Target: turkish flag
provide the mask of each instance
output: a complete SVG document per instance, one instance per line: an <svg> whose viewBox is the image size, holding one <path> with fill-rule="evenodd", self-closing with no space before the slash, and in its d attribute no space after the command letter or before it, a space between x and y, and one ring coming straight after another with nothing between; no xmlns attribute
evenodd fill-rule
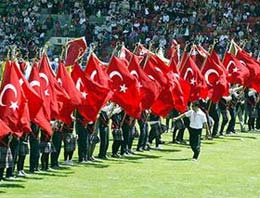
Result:
<svg viewBox="0 0 260 198"><path fill-rule="evenodd" d="M13 64L6 66L5 76L3 78L2 87L1 85L0 94L0 119L2 119L16 136L20 137L22 136L24 132L28 132L31 131L30 124L30 117L28 107L28 103L19 83L19 79L17 73L15 69L16 66ZM10 64L9 60L6 64Z"/></svg>
<svg viewBox="0 0 260 198"><path fill-rule="evenodd" d="M138 83L134 76L131 75L127 68L127 67L126 63L122 60L113 56L109 65L107 72L109 76L112 81L112 83L111 87L114 93L112 98L111 100L116 103L120 105L125 111L128 115L133 116L131 117L139 118L141 114L141 100L140 91L138 85Z"/></svg>
<svg viewBox="0 0 260 198"><path fill-rule="evenodd" d="M10 133L11 131L11 130L7 125L5 122L0 119L0 141L1 139L1 138Z"/></svg>
<svg viewBox="0 0 260 198"><path fill-rule="evenodd" d="M245 81L248 79L250 74L248 68L241 63L237 58L230 53L228 52L226 52L223 64L227 71L227 79L229 83L235 84L246 85Z"/></svg>
<svg viewBox="0 0 260 198"><path fill-rule="evenodd" d="M139 56L144 56L148 54L149 52L150 51L141 44L139 42L136 50L136 54Z"/></svg>
<svg viewBox="0 0 260 198"><path fill-rule="evenodd" d="M51 119L62 119L61 111L63 108L63 106L70 102L70 99L68 95L64 89L59 85L55 77L55 75L51 68L49 64L48 58L46 54L44 54L41 61L39 73L40 77L40 83L44 91L45 98L46 102L46 107L49 112L47 113L50 115Z"/></svg>
<svg viewBox="0 0 260 198"><path fill-rule="evenodd" d="M199 69L195 63L190 56L188 56L186 61L185 64L181 69L180 74L181 77L190 84L191 88L189 100L191 102L201 99L201 98L204 99L207 97L208 93L207 86L204 78Z"/></svg>
<svg viewBox="0 0 260 198"><path fill-rule="evenodd" d="M192 49L191 53L191 57L199 69L201 69L203 66L203 64L206 59L209 55L209 53L201 46L196 46Z"/></svg>
<svg viewBox="0 0 260 198"><path fill-rule="evenodd" d="M50 114L48 114L49 110L48 108L47 110L47 100L45 100L45 95L40 82L41 82L40 76L39 73L38 64L36 63L34 63L29 78L30 86L43 100L44 98L42 105L40 109L34 118L32 119L31 120L40 127L44 130L50 135L52 134L52 129L50 123Z"/></svg>
<svg viewBox="0 0 260 198"><path fill-rule="evenodd" d="M104 63L100 61L94 53L91 53L91 54L87 63L85 71L85 75L87 76L93 81L107 88L109 88L111 83L111 80L106 72L107 71L107 67Z"/></svg>
<svg viewBox="0 0 260 198"><path fill-rule="evenodd" d="M14 67L16 71L17 75L18 76L20 85L28 101L29 112L30 114L30 119L33 120L36 116L41 107L42 107L43 101L39 95L33 90L29 84L29 83L25 78L23 74L19 68L16 62L14 62L15 67Z"/></svg>
<svg viewBox="0 0 260 198"><path fill-rule="evenodd" d="M69 96L71 100L63 105L61 110L60 111L59 118L65 123L69 125L72 121L71 115L76 107L82 103L81 97L81 93L77 90L74 82L68 72L65 68L64 64L61 60L59 63L59 65L56 78L58 83L60 84Z"/></svg>
<svg viewBox="0 0 260 198"><path fill-rule="evenodd" d="M155 80L153 80L150 78L148 76L140 67L139 62L139 57L135 55L133 55L129 65L128 69L131 75L135 77L137 79L140 90L141 102L142 109L149 109L158 97L160 93L160 87L159 83Z"/></svg>
<svg viewBox="0 0 260 198"><path fill-rule="evenodd" d="M148 59L144 68L144 70L148 75L150 78L155 80L158 81L162 88L168 85L168 80L166 76L166 73L170 71L170 67L165 66L165 65L162 60L161 62L160 59L155 55L149 54Z"/></svg>
<svg viewBox="0 0 260 198"><path fill-rule="evenodd" d="M243 50L239 50L236 57L238 58L243 65L247 67L250 73L249 77L245 82L246 86L252 88L253 88L258 92L260 92L260 68L259 64L255 61L254 60L248 53Z"/></svg>
<svg viewBox="0 0 260 198"><path fill-rule="evenodd" d="M81 38L74 39L70 41L67 43L68 47L66 53L65 64L66 66L70 66L74 65L75 61L77 61L78 58L84 55L84 54L87 49L87 45L86 41L84 37L79 37Z"/></svg>
<svg viewBox="0 0 260 198"><path fill-rule="evenodd" d="M224 96L228 96L229 94L229 86L226 78L226 74L224 70L221 66L217 65L209 56L202 70L202 74L204 75L208 88L208 96L211 100L213 103L217 103L223 95Z"/></svg>
<svg viewBox="0 0 260 198"><path fill-rule="evenodd" d="M170 61L174 61L175 64L177 65L179 63L180 57L179 59L180 52L179 45L177 41L173 39L169 50L167 54L167 57L172 60Z"/></svg>
<svg viewBox="0 0 260 198"><path fill-rule="evenodd" d="M76 63L71 74L73 80L76 85L77 91L78 89L81 93L82 97L82 104L78 106L78 110L81 115L85 118L86 122L95 121L96 121L97 117L98 114L103 105L108 101L108 97L109 89L98 84L93 81L88 77L86 76L77 63Z"/></svg>

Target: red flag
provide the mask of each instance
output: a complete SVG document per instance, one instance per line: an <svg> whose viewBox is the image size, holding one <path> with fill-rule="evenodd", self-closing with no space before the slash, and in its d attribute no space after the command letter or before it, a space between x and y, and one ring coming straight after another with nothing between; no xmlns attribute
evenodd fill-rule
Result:
<svg viewBox="0 0 260 198"><path fill-rule="evenodd" d="M63 62L61 61L60 60L56 78L58 82L64 89L68 94L70 98L70 102L65 103L62 108L60 112L60 116L59 117L64 123L69 124L72 122L71 114L76 107L81 104L82 100L81 99L81 93L77 90L74 82L71 77L66 70Z"/></svg>
<svg viewBox="0 0 260 198"><path fill-rule="evenodd" d="M260 68L259 64L255 61L254 61L252 57L243 50L239 50L237 54L237 57L240 61L243 64L247 67L250 73L250 75L247 81L245 82L247 87L253 88L258 92L260 92Z"/></svg>
<svg viewBox="0 0 260 198"><path fill-rule="evenodd" d="M167 56L170 60L171 59L172 62L173 60L176 65L180 62L179 61L180 57L179 59L180 54L179 45L177 41L173 39L169 50Z"/></svg>
<svg viewBox="0 0 260 198"><path fill-rule="evenodd" d="M190 83L191 89L189 100L191 102L195 101L201 98L204 99L207 97L207 86L204 78L199 69L191 58L192 57L188 57L186 62L184 66L182 68L180 72L182 78L188 82Z"/></svg>
<svg viewBox="0 0 260 198"><path fill-rule="evenodd" d="M11 130L11 132L18 136L19 138L24 132L28 132L31 131L30 124L29 112L28 108L28 104L24 94L21 89L19 82L19 78L18 77L15 69L15 65L11 64L11 66L6 67L5 75L3 79L2 85L0 91L0 113L1 111L0 117L7 125ZM10 61L9 63L6 64L10 64Z"/></svg>
<svg viewBox="0 0 260 198"><path fill-rule="evenodd" d="M40 109L34 118L31 119L33 122L43 129L50 135L52 134L52 129L50 123L50 114L47 113L50 112L47 108L48 105L46 104L47 102L45 94L40 82L41 82L39 72L37 63L34 63L34 64L31 71L29 79L30 85L43 100L44 98L44 100Z"/></svg>
<svg viewBox="0 0 260 198"><path fill-rule="evenodd" d="M37 114L41 107L43 103L43 101L39 95L33 90L29 84L29 82L27 81L22 73L15 62L14 63L15 67L14 67L18 76L19 80L19 82L24 93L26 98L27 98L28 102L29 111L30 115L30 119L33 120Z"/></svg>
<svg viewBox="0 0 260 198"><path fill-rule="evenodd" d="M230 53L228 52L226 52L225 57L223 63L223 64L226 69L228 74L227 75L227 79L230 83L234 84L238 84L245 85L245 81L249 78L249 72L248 68L241 64L239 60Z"/></svg>
<svg viewBox="0 0 260 198"><path fill-rule="evenodd" d="M11 131L11 129L7 126L5 122L0 119L0 141L1 139L1 138L10 133Z"/></svg>
<svg viewBox="0 0 260 198"><path fill-rule="evenodd" d="M96 121L97 117L98 114L103 105L107 102L108 98L109 89L98 84L94 82L88 77L84 74L84 73L80 68L78 64L75 64L73 70L71 74L72 78L76 85L76 88L81 92L82 98L82 103L78 108L79 113L86 119L86 122L95 121Z"/></svg>
<svg viewBox="0 0 260 198"><path fill-rule="evenodd" d="M208 96L212 101L213 103L217 103L223 95L224 96L228 96L229 94L229 87L228 83L226 79L226 74L223 68L218 65L209 57L208 58L203 68L202 73L204 75L208 88Z"/></svg>
<svg viewBox="0 0 260 198"><path fill-rule="evenodd" d="M148 54L149 50L143 46L143 45L139 43L136 50L136 54L139 56L144 56Z"/></svg>
<svg viewBox="0 0 260 198"><path fill-rule="evenodd" d="M158 98L160 91L160 86L157 81L150 79L146 73L141 69L138 62L139 60L138 56L134 55L133 55L132 59L129 65L128 69L131 75L133 75L137 80L139 85L141 98L142 109L149 109L157 98Z"/></svg>
<svg viewBox="0 0 260 198"><path fill-rule="evenodd" d="M163 62L158 63L159 58L157 56L150 54L149 56L146 64L144 70L148 75L150 78L155 80L159 82L159 84L163 87L167 86L168 82L166 75L167 72L170 71L170 68L164 65Z"/></svg>
<svg viewBox="0 0 260 198"><path fill-rule="evenodd" d="M109 78L108 74L106 73L107 69L107 67L98 59L94 53L93 52L90 56L90 57L86 66L85 72L86 76L87 76L93 81L107 88L111 87L110 86L111 81Z"/></svg>
<svg viewBox="0 0 260 198"><path fill-rule="evenodd" d="M191 57L197 66L197 67L201 69L203 65L204 62L209 55L209 53L201 46L197 46L194 48L193 49L191 53Z"/></svg>
<svg viewBox="0 0 260 198"><path fill-rule="evenodd" d="M120 105L125 111L128 115L133 116L131 117L139 118L141 114L140 91L138 87L138 83L136 79L130 74L124 61L120 59L113 56L109 65L107 73L112 81L112 86L111 86L114 93L114 94L111 100L116 103Z"/></svg>
<svg viewBox="0 0 260 198"><path fill-rule="evenodd" d="M74 39L68 42L68 46L66 54L65 64L66 66L70 66L74 65L75 61L80 57L83 56L87 48L87 44L84 37L79 37L81 38Z"/></svg>
<svg viewBox="0 0 260 198"><path fill-rule="evenodd" d="M51 119L62 119L62 115L60 114L62 109L65 104L70 103L70 99L68 95L64 89L59 85L51 68L50 67L48 59L46 54L44 54L41 61L41 64L39 72L40 78L41 76L40 83L44 90L46 103L47 106L46 106L49 111L48 114L50 114Z"/></svg>

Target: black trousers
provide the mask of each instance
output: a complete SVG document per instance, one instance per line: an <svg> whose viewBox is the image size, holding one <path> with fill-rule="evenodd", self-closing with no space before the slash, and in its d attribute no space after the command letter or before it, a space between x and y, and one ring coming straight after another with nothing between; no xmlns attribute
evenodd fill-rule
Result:
<svg viewBox="0 0 260 198"><path fill-rule="evenodd" d="M102 124L101 123L99 127L100 135L100 142L99 155L97 156L101 157L101 158L106 156L107 155L107 151L109 146L109 127L106 125Z"/></svg>
<svg viewBox="0 0 260 198"><path fill-rule="evenodd" d="M182 140L183 142L183 138L185 129L186 128L178 129L176 126L173 131L172 141L175 142L176 140L181 142ZM176 133L177 133L177 137L176 138ZM178 134L177 132L178 131Z"/></svg>
<svg viewBox="0 0 260 198"><path fill-rule="evenodd" d="M34 137L31 134L30 139L30 152L29 163L30 165L29 170L30 172L34 172L34 171L39 169L39 163L40 153L39 144L39 140Z"/></svg>
<svg viewBox="0 0 260 198"><path fill-rule="evenodd" d="M189 128L190 137L189 138L191 148L193 152L194 153L193 158L197 159L200 153L201 136L202 130L203 129L199 129Z"/></svg>
<svg viewBox="0 0 260 198"><path fill-rule="evenodd" d="M228 125L227 130L228 133L233 132L235 132L235 125L236 113L236 109L234 107L230 107L229 110L231 119L230 120Z"/></svg>
<svg viewBox="0 0 260 198"><path fill-rule="evenodd" d="M17 171L25 170L24 169L24 164L26 156L27 155L20 155L18 156L17 167Z"/></svg>
<svg viewBox="0 0 260 198"><path fill-rule="evenodd" d="M62 142L62 136L61 132L57 131L54 131L52 139L52 141L56 151L51 153L51 167L57 166L59 165L58 160L60 154Z"/></svg>
<svg viewBox="0 0 260 198"><path fill-rule="evenodd" d="M222 135L224 131L224 128L228 122L228 120L227 111L225 110L226 111L221 111L222 119L222 121L220 130L219 134L220 132L220 135Z"/></svg>
<svg viewBox="0 0 260 198"><path fill-rule="evenodd" d="M18 150L18 140L16 139L12 139L11 144L10 142L10 147L14 162L14 166L12 167L7 168L6 173L6 177L12 177L14 176L14 172L15 166L17 162Z"/></svg>
<svg viewBox="0 0 260 198"><path fill-rule="evenodd" d="M249 115L248 124L248 129L250 130L254 130L255 128L255 118L250 116Z"/></svg>
<svg viewBox="0 0 260 198"><path fill-rule="evenodd" d="M124 124L123 124L122 128L123 136L123 146L122 144L123 149L123 153L128 153L129 145L130 137L131 129L128 125Z"/></svg>
<svg viewBox="0 0 260 198"><path fill-rule="evenodd" d="M41 158L41 166L43 171L47 171L48 170L49 162L49 153L42 153Z"/></svg>
<svg viewBox="0 0 260 198"><path fill-rule="evenodd" d="M160 124L153 124L152 123L151 128L149 135L149 143L153 143L152 142L155 138L155 143L156 147L158 147L160 142Z"/></svg>
<svg viewBox="0 0 260 198"><path fill-rule="evenodd" d="M0 181L4 180L3 179L4 169L6 168L0 168Z"/></svg>
<svg viewBox="0 0 260 198"><path fill-rule="evenodd" d="M216 104L213 104L212 102L211 107L209 113L209 114L212 118L214 120L214 124L212 130L212 135L213 137L217 135L219 127L219 120L220 114L218 110L216 108Z"/></svg>
<svg viewBox="0 0 260 198"><path fill-rule="evenodd" d="M79 130L78 133L78 152L79 162L87 160L87 134L86 130Z"/></svg>
<svg viewBox="0 0 260 198"><path fill-rule="evenodd" d="M124 145L123 140L114 140L112 146L112 154L114 155L118 153L120 147L121 145L121 155L125 154L124 153L124 150L123 145L123 143Z"/></svg>
<svg viewBox="0 0 260 198"><path fill-rule="evenodd" d="M74 151L69 151L71 152L64 151L64 161L68 160L72 160L72 158Z"/></svg>
<svg viewBox="0 0 260 198"><path fill-rule="evenodd" d="M140 121L139 120L138 125L139 123L140 133L138 141L137 149L145 149L146 145L147 145L148 137L148 124L146 123L144 123Z"/></svg>

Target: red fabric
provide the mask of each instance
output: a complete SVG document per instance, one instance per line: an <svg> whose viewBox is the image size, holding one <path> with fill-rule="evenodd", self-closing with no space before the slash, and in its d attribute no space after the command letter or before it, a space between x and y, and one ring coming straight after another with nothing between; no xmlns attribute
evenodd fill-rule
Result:
<svg viewBox="0 0 260 198"><path fill-rule="evenodd" d="M108 101L108 97L109 89L98 84L94 82L88 77L86 76L77 63L76 63L71 74L73 80L76 85L77 91L78 89L81 93L82 97L82 104L78 106L78 110L81 115L85 118L86 123L92 121L96 121L97 117L98 114L103 105Z"/></svg>
<svg viewBox="0 0 260 198"><path fill-rule="evenodd" d="M87 76L93 81L107 88L109 88L111 83L111 81L109 78L108 74L106 73L107 69L107 67L98 59L94 53L93 52L90 56L90 57L86 66L85 73L86 77Z"/></svg>
<svg viewBox="0 0 260 198"><path fill-rule="evenodd" d="M141 100L140 91L138 85L138 83L134 76L131 75L127 68L126 63L122 60L113 56L109 65L107 72L109 76L112 81L112 83L111 87L114 93L112 98L111 100L116 103L120 105L125 111L127 114L133 117L138 118L140 117L142 108L141 107Z"/></svg>
<svg viewBox="0 0 260 198"><path fill-rule="evenodd" d="M150 108L154 102L158 97L160 93L160 86L157 81L150 79L146 73L141 69L139 63L138 64L139 59L138 56L134 55L133 55L132 59L129 65L128 69L131 75L133 75L137 80L139 85L141 98L141 103L142 109L150 109Z"/></svg>
<svg viewBox="0 0 260 198"><path fill-rule="evenodd" d="M59 85L51 68L50 67L48 59L46 54L44 54L42 58L39 72L40 78L40 83L45 93L46 106L46 110L47 109L51 119L60 119L60 114L63 107L65 104L70 103L70 99L68 95L64 89Z"/></svg>
<svg viewBox="0 0 260 198"><path fill-rule="evenodd" d="M260 68L259 64L255 61L254 60L248 53L242 50L239 50L237 54L237 57L243 65L244 64L249 70L250 74L248 80L245 81L245 85L248 87L253 88L258 92L260 92Z"/></svg>
<svg viewBox="0 0 260 198"><path fill-rule="evenodd" d="M191 102L201 99L201 98L204 99L207 97L208 92L206 83L204 78L199 69L194 62L191 57L188 57L186 62L184 66L181 68L180 75L182 78L190 84L191 88L189 100Z"/></svg>
<svg viewBox="0 0 260 198"><path fill-rule="evenodd" d="M5 76L3 76L3 79L0 91L0 119L10 128L12 133L19 137L21 137L22 136L24 132L28 132L31 131L30 124L30 117L29 113L27 100L23 92L19 83L19 79L17 73L15 69L16 66L13 64L10 65L10 61L8 61L6 67Z"/></svg>
<svg viewBox="0 0 260 198"><path fill-rule="evenodd" d="M215 63L209 56L203 68L202 73L203 74L208 87L208 96L211 100L213 103L217 103L223 95L224 96L228 96L229 94L229 86L226 77L226 73L224 69L220 66Z"/></svg>
<svg viewBox="0 0 260 198"><path fill-rule="evenodd" d="M27 81L22 73L18 67L16 63L13 64L17 67L14 67L18 76L21 87L28 101L29 112L30 114L30 119L32 120L35 118L43 104L43 100L42 99L34 90L29 84L29 82Z"/></svg>
<svg viewBox="0 0 260 198"><path fill-rule="evenodd" d="M0 139L6 135L10 132L11 132L11 130L7 125L5 122L0 119Z"/></svg>
<svg viewBox="0 0 260 198"><path fill-rule="evenodd" d="M230 53L227 52L224 59L223 64L226 69L228 74L227 73L227 78L228 82L232 83L233 84L240 84L245 86L246 85L245 82L249 77L250 74L248 68L241 64L239 60Z"/></svg>
<svg viewBox="0 0 260 198"><path fill-rule="evenodd" d="M48 111L45 98L44 91L42 88L40 81L41 81L40 79L38 66L35 62L34 64L29 78L30 85L43 100L43 103L39 111L36 116L31 120L38 125L45 131L50 135L52 135L52 129L50 123L50 114L47 113L50 111Z"/></svg>
<svg viewBox="0 0 260 198"><path fill-rule="evenodd" d="M69 96L70 98L70 102L68 102L63 105L59 115L59 117L64 123L69 124L72 122L71 114L72 114L74 109L79 105L81 104L81 93L76 89L75 84L71 77L68 73L62 61L61 62L60 60L56 78L58 82L64 89Z"/></svg>
<svg viewBox="0 0 260 198"><path fill-rule="evenodd" d="M66 55L65 64L66 66L70 66L74 65L75 61L77 61L76 59L82 56L85 52L87 48L87 44L84 37L80 37L82 38L78 38L70 41L69 40L68 47Z"/></svg>

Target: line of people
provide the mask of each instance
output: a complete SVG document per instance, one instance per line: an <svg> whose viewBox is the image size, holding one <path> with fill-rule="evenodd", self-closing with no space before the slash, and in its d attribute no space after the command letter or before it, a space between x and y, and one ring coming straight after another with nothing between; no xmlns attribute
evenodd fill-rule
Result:
<svg viewBox="0 0 260 198"><path fill-rule="evenodd" d="M4 177L4 170L6 169L5 180L13 180L17 176L23 177L28 175L24 170L24 166L26 155L29 154L29 173L34 173L40 171L46 171L50 168L59 169L59 158L63 141L64 153L64 165L73 165L72 157L78 145L78 163L87 163L96 160L93 154L97 143L100 143L98 155L97 157L103 160L108 158L108 154L110 130L110 120L112 121L111 126L111 132L113 139L111 157L116 158L134 154L133 145L134 138L138 137L136 152L150 151L152 142L156 142L154 149L160 149L160 145L164 143L161 139L162 133L171 129L173 133L172 138L172 143L184 143L184 132L186 128L189 130L190 136L189 142L194 152L195 158L198 158L200 147L201 131L204 124L206 123L206 138L215 138L227 134L236 133L235 129L236 117L238 117L241 132L246 131L246 122L248 125L248 131L253 131L260 130L260 107L259 94L254 90L233 86L228 97L222 97L218 104L214 104L209 101L200 100L199 102L192 103L190 110L183 114L173 110L166 119L166 125L163 124L160 116L155 115L148 110L143 111L140 119L137 120L128 115L116 104L110 103L103 107L96 122L86 123L84 119L77 111L75 117L70 125L65 124L59 121L52 121L53 135L51 136L32 123L30 133L26 133L19 139L10 134L4 137L0 141L0 182ZM15 176L15 166L18 170ZM171 120L173 125L169 126ZM200 116L199 120L196 116ZM194 133L198 134L194 137Z"/></svg>

